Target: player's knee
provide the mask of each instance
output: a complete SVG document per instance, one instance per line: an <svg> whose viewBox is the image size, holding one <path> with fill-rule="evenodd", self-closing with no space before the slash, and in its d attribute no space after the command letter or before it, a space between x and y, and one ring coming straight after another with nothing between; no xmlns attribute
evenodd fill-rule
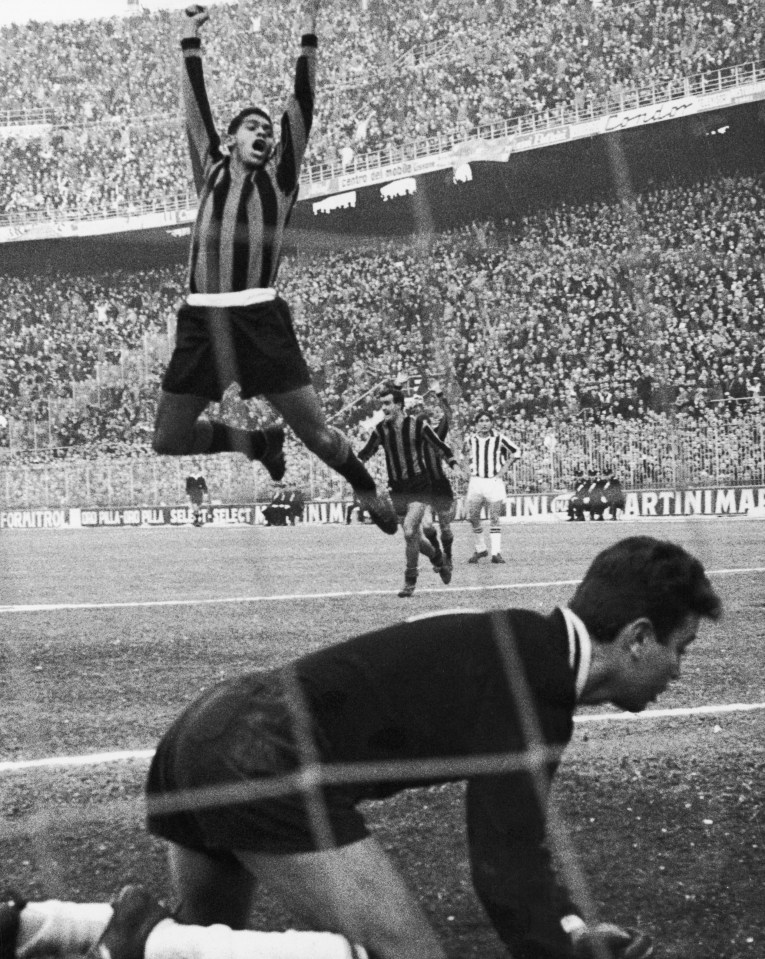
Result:
<svg viewBox="0 0 765 959"><path fill-rule="evenodd" d="M307 432L302 439L307 448L324 462L331 466L340 466L346 461L349 445L342 433L332 427L324 427Z"/></svg>

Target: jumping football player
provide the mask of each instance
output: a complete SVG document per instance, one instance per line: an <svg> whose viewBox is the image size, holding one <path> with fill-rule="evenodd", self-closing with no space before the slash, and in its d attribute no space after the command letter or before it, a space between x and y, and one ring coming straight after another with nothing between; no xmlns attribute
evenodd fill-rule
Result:
<svg viewBox="0 0 765 959"><path fill-rule="evenodd" d="M210 401L219 401L229 384L238 383L243 398L261 395L276 409L306 447L346 479L377 525L391 536L397 530L396 516L387 493L378 493L375 483L353 452L346 436L327 423L295 334L290 309L275 288L285 229L298 195L299 174L313 120L317 0L309 0L293 94L281 119L281 139L277 142L271 117L261 105L241 110L230 122L223 142L215 129L204 82L199 31L210 15L199 6L187 9L182 32L182 87L193 172L199 196L199 206L190 248L188 297L178 313L177 341L162 383L153 442L156 453L172 455L237 451L264 464L272 479L280 481L285 471L283 427L251 431L236 429L200 416Z"/></svg>

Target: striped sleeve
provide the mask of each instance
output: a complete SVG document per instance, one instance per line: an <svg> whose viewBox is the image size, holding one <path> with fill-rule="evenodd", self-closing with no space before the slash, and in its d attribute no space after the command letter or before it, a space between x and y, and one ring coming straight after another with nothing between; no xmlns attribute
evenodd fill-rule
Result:
<svg viewBox="0 0 765 959"><path fill-rule="evenodd" d="M434 430L427 422L423 421L422 426L422 434L423 442L428 444L434 450L441 455L441 457L451 464L455 463L456 459L451 447L441 440Z"/></svg>
<svg viewBox="0 0 765 959"><path fill-rule="evenodd" d="M221 158L220 145L220 138L215 128L205 86L201 52L201 41L197 36L181 40L182 59L181 82L185 119L195 186L198 193L202 192L206 175L211 164Z"/></svg>
<svg viewBox="0 0 765 959"><path fill-rule="evenodd" d="M297 188L300 170L306 150L314 114L317 37L313 34L303 34L301 41L301 51L297 61L294 90L281 120L281 137L277 167L277 181L280 188L287 195Z"/></svg>

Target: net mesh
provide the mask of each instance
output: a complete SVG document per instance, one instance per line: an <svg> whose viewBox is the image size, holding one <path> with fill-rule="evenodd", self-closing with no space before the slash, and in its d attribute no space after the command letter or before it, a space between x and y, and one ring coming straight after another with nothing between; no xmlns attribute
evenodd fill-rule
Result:
<svg viewBox="0 0 765 959"><path fill-rule="evenodd" d="M62 851L72 853L65 837L89 829L139 830L145 812L140 787L150 749L137 756L74 761L64 771L55 765L32 770L14 762L15 755L55 756L58 752L57 707L36 672L46 664L45 623L29 612L10 621L10 642L0 655L8 737L3 749L4 811L0 835L14 874L27 875L31 858L35 863L35 884L40 891L54 889L61 895L73 875L62 861ZM298 788L309 796L312 824L320 846L332 845L320 786L374 780L418 781L426 777L465 778L519 769L530 769L541 802L546 802L545 767L560 756L546 747L530 694L513 659L512 636L496 636L507 656L505 675L520 709L527 747L524 753L367 765L321 763L299 687L293 683L288 699L301 754L301 769L293 775L177 796L171 801L190 808L282 795ZM440 378L455 402L474 403L480 396L458 362L457 340L463 331L454 318L460 307L432 285L440 263L430 255L438 239L436 221L423 191L413 197L416 236L410 249L421 307L418 332L425 346L419 357L421 372ZM652 344L645 359L661 365L655 327L665 319L666 304L655 292L655 276L646 257L654 238L647 233L628 155L619 137L610 137L607 146L611 188L623 213L621 254L631 261L630 278L637 333ZM679 458L676 454L683 431L675 427L670 438L671 450L658 451L663 426L647 441L627 426L613 432L576 426L561 436L569 441L568 465L581 458L603 466L627 447L644 443L676 472L679 459L699 475L698 447ZM702 471L718 479L732 474L719 469L720 459L751 461L750 479L763 482L762 432L759 423L740 429L733 422L703 429L717 431L702 447ZM548 814L549 841L563 875L589 920L598 918L600 910L581 865L566 820L553 801ZM35 507L50 496L80 495L88 467L70 467L83 470L58 489L27 466L5 472L6 498ZM34 595L39 571L30 568L20 582L14 581L15 571L8 566L3 603L11 604ZM499 318L491 316L484 301L477 297L477 311L483 311L481 348L494 353L500 346ZM702 553L710 547L713 535L700 527L686 527L681 535ZM138 493L173 490L174 480L158 483L155 472L136 481ZM383 364L370 362L361 396L392 371ZM130 863L131 846L118 854L117 871L140 872L140 863ZM331 264L337 236L314 241ZM253 478L246 473L230 480L231 490L243 489ZM86 868L99 869L98 853L89 846ZM88 751L113 747L95 738L84 743ZM342 405L330 421L351 426ZM108 623L105 635L119 637L119 617ZM506 302L522 314L526 302L519 295ZM726 248L715 265L723 270L732 253ZM520 478L529 482L539 472L538 463ZM392 310L386 317L392 329L398 321ZM308 321L324 321L307 307ZM582 3L582 17L593 14L590 5ZM23 729L23 736L15 738L14 721ZM309 262L298 254L296 270ZM328 473L319 485L332 489ZM604 436L614 444L603 454ZM406 129L408 117L401 111L399 122ZM638 458L642 461L650 451L641 446ZM95 485L111 487L110 476ZM524 437L531 445L535 426ZM622 4L629 11L645 4ZM160 623L146 628L161 633Z"/></svg>

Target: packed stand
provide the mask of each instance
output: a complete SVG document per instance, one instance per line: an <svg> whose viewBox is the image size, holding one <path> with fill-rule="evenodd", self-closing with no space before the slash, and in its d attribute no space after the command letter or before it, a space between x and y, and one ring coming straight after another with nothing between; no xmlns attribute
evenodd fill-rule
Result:
<svg viewBox="0 0 765 959"><path fill-rule="evenodd" d="M477 126L595 99L635 85L666 82L764 57L765 12L757 0L647 0L593 3L583 0L478 0L471 5L453 0L371 0L365 5L334 0L322 6L322 62L316 121L309 147L307 163L350 163L353 157L438 135L462 137ZM0 28L0 52L5 66L0 77L0 110L46 108L57 120L51 134L29 140L11 136L0 155L0 216L109 215L147 204L164 204L170 195L193 193L180 112L177 72L177 11L65 24L33 24ZM205 62L212 103L221 124L253 97L278 111L289 89L295 44L290 42L297 14L295 2L273 2L265 11L251 0L217 8L215 24L205 38Z"/></svg>
<svg viewBox="0 0 765 959"><path fill-rule="evenodd" d="M356 406L358 398L386 379L437 369L454 394L457 424L468 424L476 410L489 405L508 432L534 438L534 473L546 469L543 436L579 430L651 429L648 447L631 442L617 468L647 472L665 423L669 442L683 424L702 435L708 424L723 428L761 410L763 371L761 327L765 296L761 258L764 236L765 185L760 177L743 175L706 182L666 185L634 198L633 203L608 202L561 206L513 221L473 225L435 238L429 250L393 244L286 259L279 290L293 305L298 332L327 412L361 441L365 422L376 408L374 392ZM123 441L139 452L148 449L160 374L183 289L183 266L93 277L6 278L5 310L0 318L0 414L16 422L36 420L44 446L115 453ZM721 454L731 475L758 470L752 455L728 442ZM244 406L231 394L225 416L255 422L266 414L263 404ZM697 473L718 469L699 446ZM570 463L592 454L571 448ZM75 402L89 383L91 403ZM63 411L51 427L51 402Z"/></svg>

